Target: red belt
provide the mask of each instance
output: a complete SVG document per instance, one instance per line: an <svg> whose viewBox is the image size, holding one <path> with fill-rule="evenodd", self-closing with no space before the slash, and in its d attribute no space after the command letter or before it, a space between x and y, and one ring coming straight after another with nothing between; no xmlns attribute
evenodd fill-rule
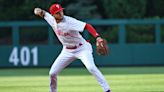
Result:
<svg viewBox="0 0 164 92"><path fill-rule="evenodd" d="M66 47L66 49L76 49L82 45L84 44L80 43L78 44L80 45L71 47Z"/></svg>

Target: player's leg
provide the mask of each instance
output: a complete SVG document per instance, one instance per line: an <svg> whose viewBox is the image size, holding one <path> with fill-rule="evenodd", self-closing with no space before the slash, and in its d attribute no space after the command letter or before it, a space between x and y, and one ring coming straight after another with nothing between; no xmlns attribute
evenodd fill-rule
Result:
<svg viewBox="0 0 164 92"><path fill-rule="evenodd" d="M50 82L50 92L56 92L57 90L57 76L63 68L64 68L72 62L75 58L72 54L67 52L63 50L57 58L51 67L50 72L49 70Z"/></svg>
<svg viewBox="0 0 164 92"><path fill-rule="evenodd" d="M107 82L104 77L100 71L96 66L93 59L92 52L90 51L84 50L86 51L80 51L82 52L78 53L77 57L81 60L91 74L94 75L94 76L97 80L98 82L102 87L104 91L105 92L111 92L109 91L110 89L110 88Z"/></svg>

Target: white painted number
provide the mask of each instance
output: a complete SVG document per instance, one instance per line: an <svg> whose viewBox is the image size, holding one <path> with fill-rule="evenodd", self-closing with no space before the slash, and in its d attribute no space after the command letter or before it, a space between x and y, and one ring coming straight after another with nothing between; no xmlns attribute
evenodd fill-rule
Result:
<svg viewBox="0 0 164 92"><path fill-rule="evenodd" d="M30 51L28 47L23 47L20 52L20 60L22 65L24 66L28 66L30 62Z"/></svg>
<svg viewBox="0 0 164 92"><path fill-rule="evenodd" d="M38 65L38 48L36 47L31 50L31 51L33 58L33 65L36 66Z"/></svg>
<svg viewBox="0 0 164 92"><path fill-rule="evenodd" d="M30 61L32 61L32 65L37 66L38 64L38 49L39 48L35 47L30 50L28 47L25 46L19 49L21 50L19 52L18 47L14 47L11 53L9 58L9 62L14 64L14 66L18 66L19 62L22 66L26 66L30 65Z"/></svg>
<svg viewBox="0 0 164 92"><path fill-rule="evenodd" d="M19 61L18 54L18 48L14 47L11 54L9 58L9 62L14 64L14 66L17 66Z"/></svg>

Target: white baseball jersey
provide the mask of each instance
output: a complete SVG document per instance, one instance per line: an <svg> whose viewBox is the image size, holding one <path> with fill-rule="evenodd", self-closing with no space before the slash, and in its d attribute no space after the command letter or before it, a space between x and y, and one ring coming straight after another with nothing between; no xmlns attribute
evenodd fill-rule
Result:
<svg viewBox="0 0 164 92"><path fill-rule="evenodd" d="M60 41L63 45L64 46L68 47L79 46L77 45L82 44L86 42L86 40L80 35L82 34L78 33L83 31L86 24L87 23L78 20L74 18L68 16L64 16L63 20L59 23L57 25L56 21L53 16L46 12L45 15L44 19L50 24L57 36Z"/></svg>

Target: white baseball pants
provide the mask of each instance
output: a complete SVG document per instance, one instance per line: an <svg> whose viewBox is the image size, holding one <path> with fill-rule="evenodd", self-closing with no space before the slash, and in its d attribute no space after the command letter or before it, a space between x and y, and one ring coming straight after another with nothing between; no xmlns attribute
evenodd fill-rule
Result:
<svg viewBox="0 0 164 92"><path fill-rule="evenodd" d="M60 72L63 69L68 65L74 60L76 59L80 59L90 73L96 78L98 82L102 87L104 91L105 92L110 89L110 88L107 82L102 74L95 65L92 54L92 48L90 44L88 43L86 44L84 44L78 48L74 50L69 50L64 47L63 48L60 54L55 61L52 66L49 73L50 77L50 92L57 92L57 76Z"/></svg>

